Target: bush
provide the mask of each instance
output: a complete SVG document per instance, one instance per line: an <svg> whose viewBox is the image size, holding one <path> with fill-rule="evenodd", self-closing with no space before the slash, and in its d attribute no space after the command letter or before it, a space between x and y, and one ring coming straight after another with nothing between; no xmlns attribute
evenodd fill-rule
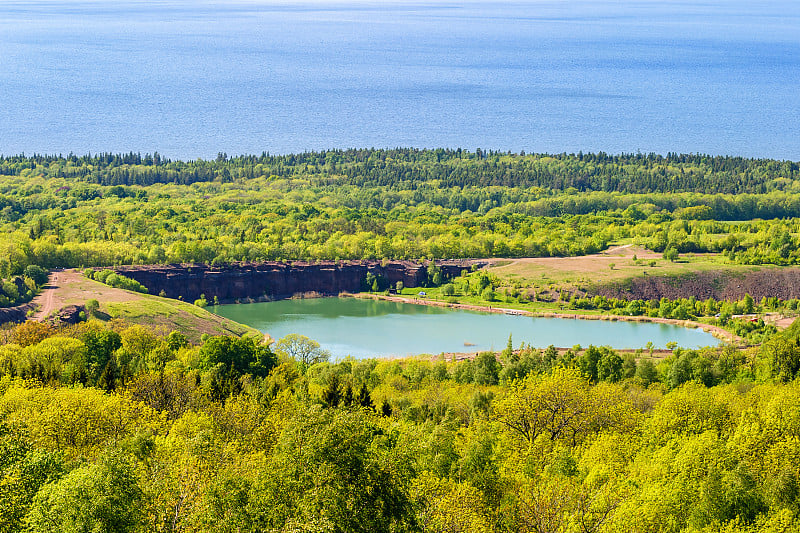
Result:
<svg viewBox="0 0 800 533"><path fill-rule="evenodd" d="M91 300L86 301L85 306L86 312L92 317L99 309L99 304L98 300L94 299L89 299Z"/></svg>
<svg viewBox="0 0 800 533"><path fill-rule="evenodd" d="M147 293L149 290L137 281L122 275L118 274L111 270L106 269L98 272L94 272L93 279L101 283L103 283L115 288L123 289L141 293Z"/></svg>
<svg viewBox="0 0 800 533"><path fill-rule="evenodd" d="M498 382L498 377L500 366L493 352L481 352L474 361L473 366L474 370L473 381L478 384L485 385L496 385Z"/></svg>
<svg viewBox="0 0 800 533"><path fill-rule="evenodd" d="M481 296L483 300L491 302L496 300L496 294L494 290L490 287L486 287L481 294Z"/></svg>
<svg viewBox="0 0 800 533"><path fill-rule="evenodd" d="M106 283L108 277L114 274L114 272L110 270L106 269L101 271L95 271L92 275L93 279L101 283Z"/></svg>
<svg viewBox="0 0 800 533"><path fill-rule="evenodd" d="M47 270L37 265L28 265L24 271L24 276L31 278L35 282L37 286L41 286L47 283L49 278L49 274Z"/></svg>

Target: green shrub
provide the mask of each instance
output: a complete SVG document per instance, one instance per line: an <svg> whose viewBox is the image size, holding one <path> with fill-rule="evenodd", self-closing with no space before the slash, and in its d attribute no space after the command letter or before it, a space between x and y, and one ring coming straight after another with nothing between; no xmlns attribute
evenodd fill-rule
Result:
<svg viewBox="0 0 800 533"><path fill-rule="evenodd" d="M118 274L111 270L106 269L93 274L93 279L101 283L103 283L112 287L128 290L135 292L144 293L148 292L147 288L137 281L122 275Z"/></svg>
<svg viewBox="0 0 800 533"><path fill-rule="evenodd" d="M37 286L41 286L47 283L49 278L49 274L47 270L37 265L28 265L24 271L24 276L31 278L35 282Z"/></svg>

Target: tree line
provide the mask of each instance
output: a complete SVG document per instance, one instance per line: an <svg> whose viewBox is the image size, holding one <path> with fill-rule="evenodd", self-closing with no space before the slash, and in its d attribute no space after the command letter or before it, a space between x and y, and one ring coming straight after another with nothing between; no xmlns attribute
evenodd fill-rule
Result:
<svg viewBox="0 0 800 533"><path fill-rule="evenodd" d="M189 184L207 181L225 181L274 176L283 178L300 175L325 179L340 176L348 183L360 186L391 186L404 182L414 185L435 181L442 187L494 186L635 193L652 192L752 193L759 194L781 189L796 178L799 169L797 162L695 154L582 154L523 154L478 149L473 152L460 149L400 149L334 150L296 154L229 157L221 152L215 160L173 161L156 154L140 153L54 156L41 155L0 157L0 174L19 175L32 171L45 173L48 177L73 178L104 185L151 185L157 183Z"/></svg>
<svg viewBox="0 0 800 533"><path fill-rule="evenodd" d="M290 180L255 179L230 183L209 182L190 186L157 184L147 187L102 186L31 176L0 179L0 199L8 200L0 213L0 275L9 279L32 264L48 267L87 267L166 262L225 262L242 260L401 259L512 256L516 257L567 256L599 252L611 242L628 239L657 251L696 252L724 252L731 262L749 264L796 264L800 260L799 219L786 217L798 210L800 194L778 192L760 196L640 195L547 193L518 189L477 189L450 191L434 188L396 191L345 186L314 187L302 178ZM476 211L462 208L458 199L449 207L453 195L474 195ZM530 201L511 201L525 195L538 197ZM728 222L727 217L746 219Z"/></svg>

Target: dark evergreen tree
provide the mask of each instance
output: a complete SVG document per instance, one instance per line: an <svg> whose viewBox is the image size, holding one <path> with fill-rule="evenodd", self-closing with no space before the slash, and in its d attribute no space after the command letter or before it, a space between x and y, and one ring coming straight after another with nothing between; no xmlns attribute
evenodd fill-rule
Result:
<svg viewBox="0 0 800 533"><path fill-rule="evenodd" d="M322 397L322 402L326 407L333 408L338 407L342 399L342 394L340 388L340 381L338 376L334 374L330 379L328 386L323 392Z"/></svg>
<svg viewBox="0 0 800 533"><path fill-rule="evenodd" d="M365 383L362 384L357 397L357 404L362 407L367 408L374 410L374 405L369 391Z"/></svg>
<svg viewBox="0 0 800 533"><path fill-rule="evenodd" d="M387 417L391 417L393 411L391 406L386 399L384 399L381 406L381 412L382 416Z"/></svg>
<svg viewBox="0 0 800 533"><path fill-rule="evenodd" d="M354 403L354 394L352 386L349 382L345 388L344 393L342 397L342 402L343 406L348 407L352 406Z"/></svg>
<svg viewBox="0 0 800 533"><path fill-rule="evenodd" d="M110 392L115 391L117 384L117 377L118 369L114 358L112 357L107 363L98 380L98 387Z"/></svg>

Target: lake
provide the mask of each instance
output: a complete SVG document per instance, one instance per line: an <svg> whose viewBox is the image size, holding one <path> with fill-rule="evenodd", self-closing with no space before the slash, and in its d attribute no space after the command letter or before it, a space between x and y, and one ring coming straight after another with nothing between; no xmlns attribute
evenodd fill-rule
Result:
<svg viewBox="0 0 800 533"><path fill-rule="evenodd" d="M727 154L800 160L800 2L783 0L636 1L587 0L469 1L398 1L163 0L3 0L0 13L0 153L158 152L170 158L213 158L219 153L281 153L348 147L435 147L545 152L669 152Z"/></svg>
<svg viewBox="0 0 800 533"><path fill-rule="evenodd" d="M253 327L278 339L290 333L298 333L316 340L336 358L348 356L359 358L386 356L404 356L424 353L437 354L444 352L474 352L484 350L503 350L511 333L515 348L523 342L536 347L545 347L551 344L560 347L599 345L607 345L617 348L643 348L649 340L661 349L669 342L677 342L679 346L690 348L719 344L718 340L704 331L665 324L527 317L478 312L384 301L365 300L350 298L318 298L217 306L209 308L214 313Z"/></svg>

